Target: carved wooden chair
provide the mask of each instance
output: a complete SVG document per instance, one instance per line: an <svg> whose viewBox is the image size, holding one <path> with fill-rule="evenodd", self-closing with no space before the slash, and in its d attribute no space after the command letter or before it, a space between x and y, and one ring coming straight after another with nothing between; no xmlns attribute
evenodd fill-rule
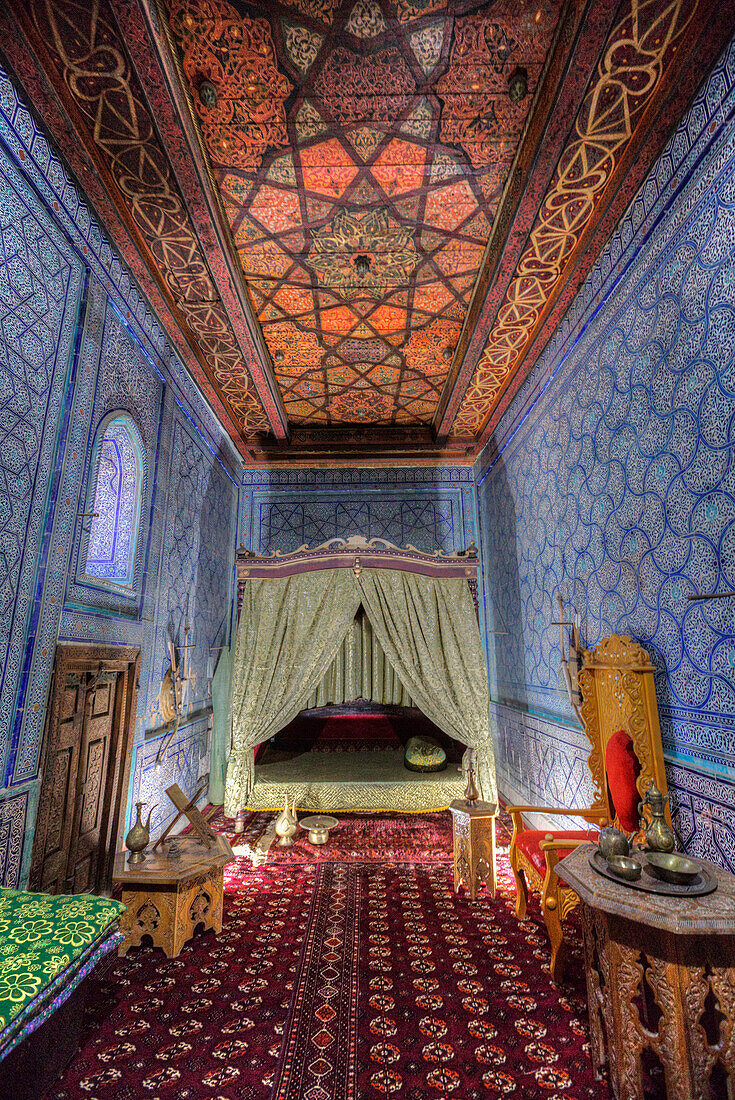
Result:
<svg viewBox="0 0 735 1100"><path fill-rule="evenodd" d="M663 794L667 788L654 683L654 669L643 647L629 638L614 635L600 642L593 651L584 651L579 679L582 695L581 713L591 748L588 762L594 785L594 800L591 807L508 806L514 824L509 856L517 888L516 916L525 919L528 887L540 896L543 915L551 943L551 974L555 983L563 979L565 951L562 921L580 902L575 892L557 879L556 864L580 844L597 839L598 829L613 823L628 834L639 831L638 805L652 779ZM582 818L588 828L563 831L528 829L522 820L525 812Z"/></svg>

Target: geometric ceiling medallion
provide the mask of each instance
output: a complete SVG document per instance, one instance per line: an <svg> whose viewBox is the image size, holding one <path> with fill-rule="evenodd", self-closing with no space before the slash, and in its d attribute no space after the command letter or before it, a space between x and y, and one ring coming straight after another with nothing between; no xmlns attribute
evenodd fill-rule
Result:
<svg viewBox="0 0 735 1100"><path fill-rule="evenodd" d="M342 298L349 300L360 298L381 299L390 291L405 284L418 262L418 256L409 230L393 220L385 208L378 208L361 215L341 208L329 225L315 233L312 239L311 263L319 276L321 284L335 289Z"/></svg>
<svg viewBox="0 0 735 1100"><path fill-rule="evenodd" d="M3 51L29 93L182 357L248 460L313 462L342 460L471 461L537 356L724 41L735 0L532 0L280 0L98 0L88 5L59 0L8 0L0 9Z"/></svg>

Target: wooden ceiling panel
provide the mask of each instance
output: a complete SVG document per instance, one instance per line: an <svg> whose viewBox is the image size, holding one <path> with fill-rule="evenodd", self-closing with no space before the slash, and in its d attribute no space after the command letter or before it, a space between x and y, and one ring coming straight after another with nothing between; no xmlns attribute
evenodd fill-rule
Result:
<svg viewBox="0 0 735 1100"><path fill-rule="evenodd" d="M0 12L6 54L185 359L248 461L473 461L533 364L709 66L732 31L735 0L709 5L700 0L290 0L11 0Z"/></svg>

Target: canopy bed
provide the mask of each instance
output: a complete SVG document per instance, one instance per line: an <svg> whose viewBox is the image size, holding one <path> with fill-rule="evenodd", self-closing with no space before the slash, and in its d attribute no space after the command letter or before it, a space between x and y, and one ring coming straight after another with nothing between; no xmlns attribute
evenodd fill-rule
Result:
<svg viewBox="0 0 735 1100"><path fill-rule="evenodd" d="M417 707L440 730L472 751L475 774L483 798L497 801L493 748L489 727L487 673L477 619L477 549L452 555L397 548L383 539L334 539L310 551L306 546L288 555L257 556L240 550L237 563L240 612L232 669L231 703L232 733L225 792L225 813L234 816L240 809L268 809L283 806L287 791L300 809L422 811L443 808L463 794L468 753L461 764L449 761L446 771L416 772L405 767L403 748L390 747L364 752L303 752L273 763L255 761L255 750L307 708L365 698L392 705Z"/></svg>

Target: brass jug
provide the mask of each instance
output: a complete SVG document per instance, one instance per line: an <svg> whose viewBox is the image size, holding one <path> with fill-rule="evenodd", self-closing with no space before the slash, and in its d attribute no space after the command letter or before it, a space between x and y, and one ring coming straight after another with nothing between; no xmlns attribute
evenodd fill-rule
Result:
<svg viewBox="0 0 735 1100"><path fill-rule="evenodd" d="M277 842L279 846L289 846L294 843L293 838L299 829L298 821L295 816L295 799L294 802L294 810L291 809L289 802L289 793L287 790L286 795L285 806L277 818L275 825L275 832L278 838Z"/></svg>
<svg viewBox="0 0 735 1100"><path fill-rule="evenodd" d="M673 852L675 847L675 837L672 829L668 824L665 818L665 807L669 797L660 793L652 778L643 800L638 806L638 812L641 819L641 828L645 827L645 839L647 847L652 851L668 853ZM648 823L644 813L644 806L648 806L651 814L651 819Z"/></svg>
<svg viewBox="0 0 735 1100"><path fill-rule="evenodd" d="M142 821L142 809L146 804L139 801L136 805L136 820L125 838L125 844L129 851L128 862L134 865L145 860L144 852L150 840L150 823L153 810L156 806L151 807L145 826Z"/></svg>

